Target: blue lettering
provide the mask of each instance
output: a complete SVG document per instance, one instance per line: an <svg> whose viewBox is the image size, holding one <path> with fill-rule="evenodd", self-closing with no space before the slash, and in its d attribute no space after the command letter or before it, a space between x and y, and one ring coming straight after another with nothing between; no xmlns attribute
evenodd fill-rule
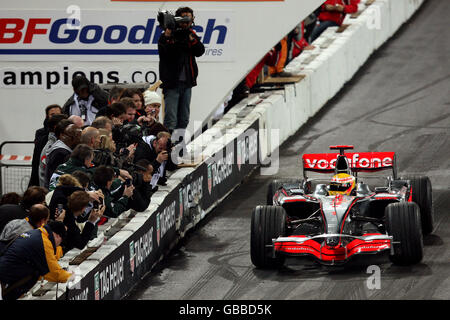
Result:
<svg viewBox="0 0 450 320"><path fill-rule="evenodd" d="M202 42L205 44L209 44L211 40L212 33L215 31L219 31L218 37L217 44L222 44L224 43L227 32L227 27L223 25L221 25L215 26L216 19L208 19L208 21L205 32L204 37Z"/></svg>
<svg viewBox="0 0 450 320"><path fill-rule="evenodd" d="M64 30L63 34L67 35L67 37L59 37L58 33L59 33L61 26L66 24L69 23L69 19L57 19L53 24L50 30L49 36L49 40L54 43L62 44L67 43L71 43L75 41L78 33L78 30L74 29L68 29ZM72 21L71 25L76 25ZM79 22L77 19L78 23L79 25Z"/></svg>
<svg viewBox="0 0 450 320"><path fill-rule="evenodd" d="M157 44L163 31L156 23L156 19L147 19L146 25L135 25L130 28L124 25L112 25L103 27L100 25L87 25L81 28L70 28L70 26L80 26L80 21L72 18L71 19L63 18L55 21L51 26L49 33L49 41L56 44L65 44L77 42L85 44L93 44L103 42L109 44L118 44L126 42L133 44ZM227 26L223 25L216 25L216 19L208 19L206 27L197 25L193 27L194 31L199 35L205 45L211 44L212 38L217 39L216 44L224 44L228 30Z"/></svg>
<svg viewBox="0 0 450 320"><path fill-rule="evenodd" d="M133 44L137 44L141 43L145 44L149 44L150 42L151 37L155 21L155 19L149 19L147 20L147 24L145 27L140 25L133 26L130 30L129 36L128 38L128 42ZM137 32L143 30L144 32L142 38L138 39L137 36Z"/></svg>
<svg viewBox="0 0 450 320"><path fill-rule="evenodd" d="M155 34L153 39L152 44L157 44L159 39L161 35L164 31L158 26L157 25L155 32Z"/></svg>
<svg viewBox="0 0 450 320"><path fill-rule="evenodd" d="M90 44L99 42L101 39L103 31L102 27L98 25L90 25L83 27L80 33L80 37L79 39L81 43ZM88 36L89 31L91 31L91 29L94 33L93 37L89 39Z"/></svg>
<svg viewBox="0 0 450 320"><path fill-rule="evenodd" d="M105 30L104 41L106 43L112 44L121 43L126 39L127 34L127 30L126 26L120 25L114 25L110 26ZM112 38L112 33L117 30L118 32L119 30L119 34L117 38L115 39Z"/></svg>

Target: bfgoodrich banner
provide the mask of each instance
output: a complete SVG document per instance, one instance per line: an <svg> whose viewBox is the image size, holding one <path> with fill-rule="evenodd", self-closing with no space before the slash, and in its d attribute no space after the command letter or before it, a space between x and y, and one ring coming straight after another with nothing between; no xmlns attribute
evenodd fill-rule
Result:
<svg viewBox="0 0 450 320"><path fill-rule="evenodd" d="M157 16L158 11L138 10L103 10L83 9L73 4L66 10L3 10L0 14L0 60L9 61L126 61L134 60L159 61L157 46L158 40L162 32L158 25ZM199 60L214 62L227 61L233 61L234 42L233 37L234 12L230 10L220 11L208 11L196 10L193 29L201 38L206 50L204 55Z"/></svg>

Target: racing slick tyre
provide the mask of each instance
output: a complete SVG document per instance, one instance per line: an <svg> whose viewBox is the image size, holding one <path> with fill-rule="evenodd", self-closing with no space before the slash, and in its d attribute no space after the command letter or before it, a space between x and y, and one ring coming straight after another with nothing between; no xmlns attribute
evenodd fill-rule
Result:
<svg viewBox="0 0 450 320"><path fill-rule="evenodd" d="M420 210L422 226L422 231L424 235L430 234L433 230L433 222L432 197L432 188L430 179L426 176L413 176L411 177L406 177L405 179L410 181L412 189L412 201L416 203L419 206Z"/></svg>
<svg viewBox="0 0 450 320"><path fill-rule="evenodd" d="M266 204L269 205L273 205L273 198L276 192L280 187L284 185L288 185L292 186L295 185L300 188L302 186L303 180L304 179L276 179L278 180L274 180L269 184L267 192L267 200Z"/></svg>
<svg viewBox="0 0 450 320"><path fill-rule="evenodd" d="M420 213L420 210L417 204L404 202L390 204L385 208L386 228L387 233L393 237L393 253L390 257L390 259L394 264L401 265L408 265L417 263L421 261L423 256L423 240Z"/></svg>
<svg viewBox="0 0 450 320"><path fill-rule="evenodd" d="M252 211L251 226L251 237L250 246L251 260L254 265L259 268L273 269L281 267L284 263L285 257L280 255L273 256L273 247L267 247L272 245L272 239L285 235L286 225L286 212L282 207L274 206L258 206Z"/></svg>

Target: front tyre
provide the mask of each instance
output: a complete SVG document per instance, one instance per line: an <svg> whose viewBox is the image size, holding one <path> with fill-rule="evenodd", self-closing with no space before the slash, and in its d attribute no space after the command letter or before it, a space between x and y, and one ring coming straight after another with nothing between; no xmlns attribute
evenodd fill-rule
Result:
<svg viewBox="0 0 450 320"><path fill-rule="evenodd" d="M285 257L280 255L273 256L273 247L267 247L272 245L272 239L285 235L286 225L286 212L282 207L274 206L258 206L252 211L250 249L251 257L251 261L256 267L266 269L273 269L281 267L284 263Z"/></svg>
<svg viewBox="0 0 450 320"><path fill-rule="evenodd" d="M420 210L417 204L413 203L400 202L390 204L385 208L386 227L387 233L393 237L393 242L392 244L394 253L390 256L390 260L397 265L408 265L415 264L421 261L423 256L423 241Z"/></svg>

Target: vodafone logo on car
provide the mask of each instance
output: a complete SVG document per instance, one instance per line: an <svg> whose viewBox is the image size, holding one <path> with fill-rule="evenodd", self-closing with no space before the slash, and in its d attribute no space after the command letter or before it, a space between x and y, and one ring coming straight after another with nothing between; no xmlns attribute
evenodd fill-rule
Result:
<svg viewBox="0 0 450 320"><path fill-rule="evenodd" d="M347 153L345 154L348 160L350 167L361 169L373 169L391 167L393 166L395 152L363 152L359 153ZM338 154L334 153L328 153L324 154L307 154L303 155L303 163L305 169L318 170L328 170L335 169Z"/></svg>

